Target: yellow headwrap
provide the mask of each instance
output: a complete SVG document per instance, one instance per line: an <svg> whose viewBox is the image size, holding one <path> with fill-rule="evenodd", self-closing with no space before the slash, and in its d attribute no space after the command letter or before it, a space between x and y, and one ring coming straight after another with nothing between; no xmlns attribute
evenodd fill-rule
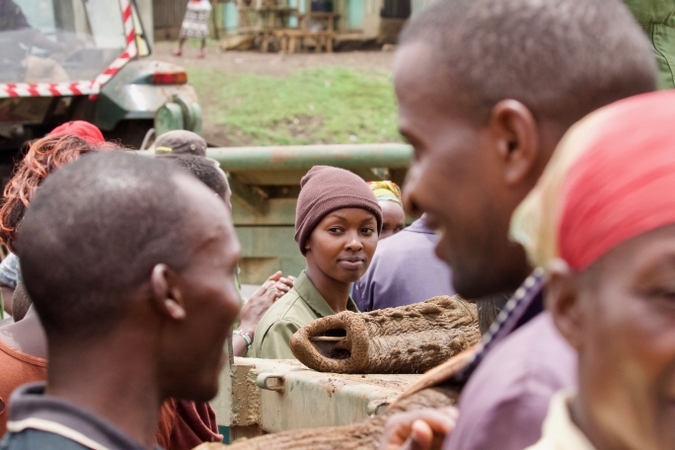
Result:
<svg viewBox="0 0 675 450"><path fill-rule="evenodd" d="M367 183L371 189L374 193L378 201L392 201L397 203L402 206L402 194L400 189L394 182L390 181L374 181Z"/></svg>

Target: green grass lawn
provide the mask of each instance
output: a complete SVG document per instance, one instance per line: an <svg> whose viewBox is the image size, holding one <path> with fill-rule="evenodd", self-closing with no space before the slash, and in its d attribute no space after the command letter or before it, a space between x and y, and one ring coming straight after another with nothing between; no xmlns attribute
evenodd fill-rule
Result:
<svg viewBox="0 0 675 450"><path fill-rule="evenodd" d="M231 146L264 145L292 145L315 144L397 142L402 141L396 130L396 105L390 73L341 67L330 67L301 70L287 76L265 76L250 74L230 74L214 68L188 67L189 82L195 87L204 111L206 127L216 125Z"/></svg>

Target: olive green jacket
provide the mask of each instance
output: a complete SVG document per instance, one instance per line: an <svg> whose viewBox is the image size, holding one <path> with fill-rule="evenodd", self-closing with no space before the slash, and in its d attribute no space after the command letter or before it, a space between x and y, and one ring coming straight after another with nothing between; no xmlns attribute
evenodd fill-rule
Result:
<svg viewBox="0 0 675 450"><path fill-rule="evenodd" d="M292 335L300 328L317 319L335 314L334 312L314 286L304 271L296 280L292 289L273 304L260 321L255 332L252 353L252 357L274 359L296 359L291 351L289 342ZM349 298L347 306L348 311L359 312L353 300Z"/></svg>
<svg viewBox="0 0 675 450"><path fill-rule="evenodd" d="M652 44L659 70L658 79L658 89L670 89L675 88L675 0L624 0L624 1L646 33Z"/></svg>

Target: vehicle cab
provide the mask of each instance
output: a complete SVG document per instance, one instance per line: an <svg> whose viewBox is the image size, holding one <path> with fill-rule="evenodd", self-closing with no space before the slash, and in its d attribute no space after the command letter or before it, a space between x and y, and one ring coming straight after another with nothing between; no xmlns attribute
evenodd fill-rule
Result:
<svg viewBox="0 0 675 450"><path fill-rule="evenodd" d="M135 0L0 0L0 150L17 150L25 141L41 137L59 124L76 119L88 120L101 128L108 139L120 139L123 144L138 147L153 124L156 111L166 104L174 102L182 106L187 115L200 114L194 90L187 83L187 75L182 67L152 60L150 43L142 24ZM201 122L193 117L185 125L195 127Z"/></svg>

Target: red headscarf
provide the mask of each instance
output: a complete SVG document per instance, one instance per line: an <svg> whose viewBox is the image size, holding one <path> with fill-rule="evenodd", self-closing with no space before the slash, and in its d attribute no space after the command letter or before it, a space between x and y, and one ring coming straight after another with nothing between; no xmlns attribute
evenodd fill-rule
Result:
<svg viewBox="0 0 675 450"><path fill-rule="evenodd" d="M574 270L583 270L618 244L651 230L675 223L675 91L663 91L638 96L617 102L605 108L605 112L583 154L570 169L563 184L558 212L558 248L561 256Z"/></svg>
<svg viewBox="0 0 675 450"><path fill-rule="evenodd" d="M105 142L104 138L99 128L92 124L81 120L76 120L65 123L57 127L50 132L49 135L55 135L60 134L76 136L83 139L89 144L94 146Z"/></svg>

